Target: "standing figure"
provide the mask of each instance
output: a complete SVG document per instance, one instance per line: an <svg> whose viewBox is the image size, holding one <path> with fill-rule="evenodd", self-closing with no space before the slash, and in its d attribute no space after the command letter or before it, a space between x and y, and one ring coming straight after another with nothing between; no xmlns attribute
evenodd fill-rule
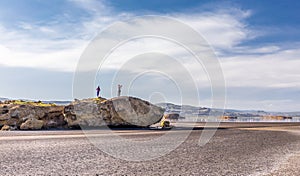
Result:
<svg viewBox="0 0 300 176"><path fill-rule="evenodd" d="M122 85L119 84L118 87L118 98L121 94L121 91Z"/></svg>
<svg viewBox="0 0 300 176"><path fill-rule="evenodd" d="M98 98L100 96L100 92L101 90L99 86L96 88L97 96Z"/></svg>

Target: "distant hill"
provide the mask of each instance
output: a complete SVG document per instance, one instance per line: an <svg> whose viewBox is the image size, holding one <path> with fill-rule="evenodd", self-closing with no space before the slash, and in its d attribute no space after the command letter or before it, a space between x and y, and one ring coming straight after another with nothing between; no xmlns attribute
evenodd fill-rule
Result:
<svg viewBox="0 0 300 176"><path fill-rule="evenodd" d="M157 105L162 107L165 108L167 113L178 113L182 116L190 117L193 116L207 116L213 114L222 114L224 110L220 109L203 107L198 107L187 105L182 105L182 106L170 103L159 103L155 105ZM261 110L241 110L229 109L225 109L224 111L224 115L226 116L247 117L259 117L271 115L279 115L296 117L300 117L300 112L268 112Z"/></svg>
<svg viewBox="0 0 300 176"><path fill-rule="evenodd" d="M211 112L211 109L203 107L196 107L188 105L182 105L184 106L177 105L170 103L159 103L155 105L165 108L167 113L178 113L183 116L188 116L207 115Z"/></svg>
<svg viewBox="0 0 300 176"><path fill-rule="evenodd" d="M1 98L0 96L0 101L5 101L9 99L6 98Z"/></svg>

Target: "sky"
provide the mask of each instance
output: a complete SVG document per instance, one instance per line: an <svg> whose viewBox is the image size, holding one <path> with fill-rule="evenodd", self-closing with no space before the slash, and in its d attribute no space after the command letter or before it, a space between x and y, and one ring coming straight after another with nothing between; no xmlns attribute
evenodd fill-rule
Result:
<svg viewBox="0 0 300 176"><path fill-rule="evenodd" d="M300 4L297 0L249 1L241 1L235 0L229 1L167 0L163 1L155 0L149 1L119 0L54 0L50 1L36 0L21 1L17 0L2 0L0 4L0 73L1 77L0 96L15 99L52 100L71 100L75 98L73 94L73 86L74 74L79 60L85 50L97 35L116 22L129 20L136 17L146 15L156 15L174 18L189 26L199 33L207 42L215 53L221 66L226 85L226 108L274 111L300 111L300 21L299 14ZM136 55L151 52L160 52L178 59L194 73L200 99L199 104L193 100L192 94L187 95L187 104L210 107L212 94L210 85L204 68L193 66L189 55L172 43L164 40L151 38L145 38L130 41L112 53L103 70L100 70L95 78L95 84L90 86L91 95L95 94L95 86L100 84L102 96L109 98L116 94L116 84L109 84L123 64L127 63L128 68L135 67L138 62L129 62L140 59L144 61L152 60L149 55ZM166 77L153 74L146 75L141 79L137 79L128 83L124 75L134 72L127 69L122 78L119 82L124 85L124 94L132 95L155 102L164 101L180 104L180 89ZM163 60L159 65L166 65L167 71L177 71L176 78L178 82L189 84L188 79L181 74L175 63L168 64L169 58L164 55L154 55ZM189 34L181 34L187 38ZM127 92L125 87L130 87Z"/></svg>

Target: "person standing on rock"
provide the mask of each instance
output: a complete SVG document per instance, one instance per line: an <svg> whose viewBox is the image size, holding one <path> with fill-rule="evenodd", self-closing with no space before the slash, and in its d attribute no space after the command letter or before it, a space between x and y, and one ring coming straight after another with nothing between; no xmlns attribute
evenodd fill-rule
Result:
<svg viewBox="0 0 300 176"><path fill-rule="evenodd" d="M99 86L96 88L97 97L101 96L100 95L100 92L101 90Z"/></svg>
<svg viewBox="0 0 300 176"><path fill-rule="evenodd" d="M119 84L118 87L118 97L121 96L121 91L122 85Z"/></svg>

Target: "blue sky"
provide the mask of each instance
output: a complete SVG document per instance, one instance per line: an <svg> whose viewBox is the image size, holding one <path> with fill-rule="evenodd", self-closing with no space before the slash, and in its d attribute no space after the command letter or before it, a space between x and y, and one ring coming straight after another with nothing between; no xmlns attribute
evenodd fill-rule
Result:
<svg viewBox="0 0 300 176"><path fill-rule="evenodd" d="M51 100L72 100L72 81L77 62L85 48L96 35L107 27L115 22L142 15L159 15L173 17L189 25L201 34L210 44L215 51L222 66L227 89L227 108L248 109L260 109L272 111L299 111L300 105L300 50L300 20L299 15L300 3L295 0L282 1L278 0L270 1L200 1L196 0L184 1L169 0L163 1L141 1L127 0L121 1L113 0L109 1L59 0L48 1L38 0L21 1L17 0L2 0L0 4L0 73L2 77L0 92L0 97ZM108 83L114 73L109 71L97 76L95 84L101 84L103 96L110 97L111 87ZM209 87L204 82L199 83L201 106L210 106ZM135 50L144 50L138 43L129 43L128 46L120 49L121 55L130 56ZM144 93L147 87L145 82L144 87L140 86L142 90L136 89L135 95L149 100L149 94ZM176 93L168 95L170 101L178 104ZM172 52L172 46L165 43L164 50ZM150 47L155 47L157 41L147 40ZM111 65L113 69L117 69L118 61L117 58Z"/></svg>

